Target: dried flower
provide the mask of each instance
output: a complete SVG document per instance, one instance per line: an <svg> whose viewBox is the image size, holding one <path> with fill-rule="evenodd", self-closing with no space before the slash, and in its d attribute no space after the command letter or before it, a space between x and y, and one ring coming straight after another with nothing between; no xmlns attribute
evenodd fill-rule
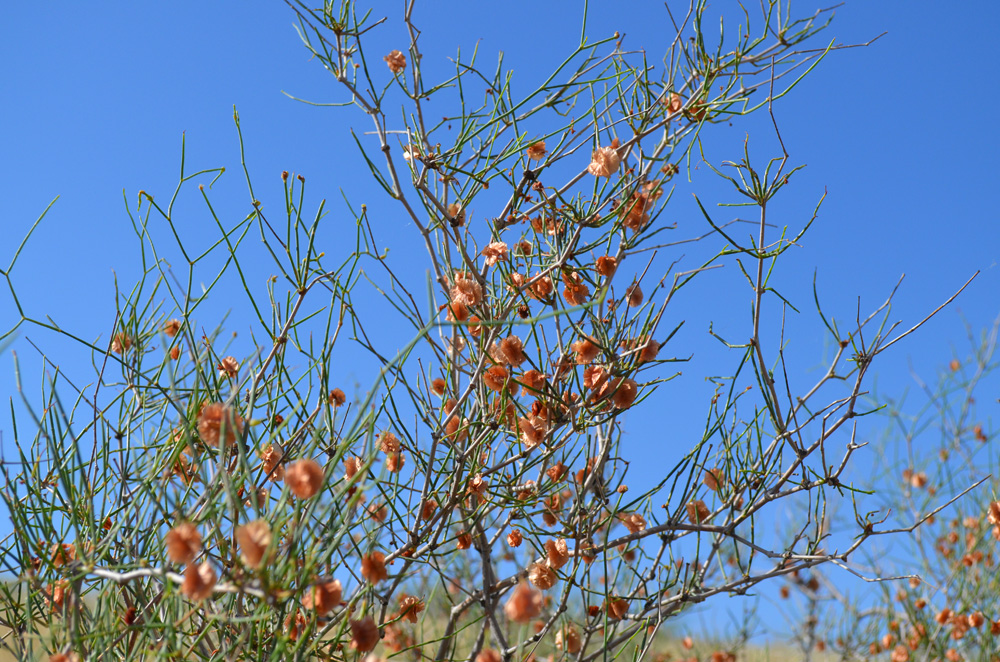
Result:
<svg viewBox="0 0 1000 662"><path fill-rule="evenodd" d="M401 593L399 597L400 607L398 615L401 619L405 619L412 623L417 623L419 614L425 610L425 604L418 598Z"/></svg>
<svg viewBox="0 0 1000 662"><path fill-rule="evenodd" d="M311 609L320 615L324 615L328 613L341 603L342 597L342 584L338 579L318 582L312 586L311 590L303 595L303 604L307 609Z"/></svg>
<svg viewBox="0 0 1000 662"><path fill-rule="evenodd" d="M612 396L612 401L615 407L621 409L625 409L631 406L637 398L638 392L638 387L636 382L630 378L621 380L617 385Z"/></svg>
<svg viewBox="0 0 1000 662"><path fill-rule="evenodd" d="M638 357L637 362L640 364L655 360L658 354L661 345L656 341L650 338L642 347Z"/></svg>
<svg viewBox="0 0 1000 662"><path fill-rule="evenodd" d="M375 584L388 578L388 576L385 564L385 555L381 552L375 551L362 558L362 565L361 572L363 577L371 584Z"/></svg>
<svg viewBox="0 0 1000 662"><path fill-rule="evenodd" d="M76 558L76 546L71 543L63 543L61 544L53 544L50 549L50 558L51 562L54 567L60 567L73 562Z"/></svg>
<svg viewBox="0 0 1000 662"><path fill-rule="evenodd" d="M301 499L308 499L317 494L322 486L324 478L323 468L313 459L307 458L289 464L286 469L285 481L289 488L295 496Z"/></svg>
<svg viewBox="0 0 1000 662"><path fill-rule="evenodd" d="M264 560L266 552L272 540L270 525L265 520L257 520L236 528L236 538L240 548L241 557L246 565L253 569L259 568Z"/></svg>
<svg viewBox="0 0 1000 662"><path fill-rule="evenodd" d="M384 60L387 64L390 70L395 74L405 69L407 63L405 55L400 50L392 50L388 55L384 56Z"/></svg>
<svg viewBox="0 0 1000 662"><path fill-rule="evenodd" d="M534 282L531 285L527 293L533 299L541 301L546 301L550 296L554 288L553 282L550 276L541 276L540 273L536 273Z"/></svg>
<svg viewBox="0 0 1000 662"><path fill-rule="evenodd" d="M445 393L447 385L446 381L441 378L435 378L431 383L431 391L435 393L436 395L441 396Z"/></svg>
<svg viewBox="0 0 1000 662"><path fill-rule="evenodd" d="M427 499L422 506L420 515L422 519L427 520L431 519L438 507L438 502L434 499Z"/></svg>
<svg viewBox="0 0 1000 662"><path fill-rule="evenodd" d="M476 473L474 477L468 481L467 492L470 494L474 494L480 497L484 496L489 486L488 480L484 479L481 473Z"/></svg>
<svg viewBox="0 0 1000 662"><path fill-rule="evenodd" d="M346 404L346 395L340 388L336 388L330 391L328 398L330 405L336 408Z"/></svg>
<svg viewBox="0 0 1000 662"><path fill-rule="evenodd" d="M79 662L80 658L75 652L69 652L67 653L56 653L49 656L49 662Z"/></svg>
<svg viewBox="0 0 1000 662"><path fill-rule="evenodd" d="M600 347L592 337L586 337L572 343L570 347L576 354L576 363L579 365L585 365L590 363L600 354Z"/></svg>
<svg viewBox="0 0 1000 662"><path fill-rule="evenodd" d="M502 658L499 652L491 648L483 648L477 655L474 662L502 662Z"/></svg>
<svg viewBox="0 0 1000 662"><path fill-rule="evenodd" d="M571 305L582 305L586 302L590 294L589 288L583 283L582 279L576 271L571 274L564 274L563 279L565 286L562 293L565 300Z"/></svg>
<svg viewBox="0 0 1000 662"><path fill-rule="evenodd" d="M543 521L545 525L551 527L556 525L559 521L558 514L562 509L562 504L563 498L561 494L557 493L553 493L545 502L545 510L543 513Z"/></svg>
<svg viewBox="0 0 1000 662"><path fill-rule="evenodd" d="M596 392L594 396L594 400L602 398L607 394L603 387L610 378L610 374L605 366L596 365L592 365L585 368L583 375L583 384L585 388Z"/></svg>
<svg viewBox="0 0 1000 662"><path fill-rule="evenodd" d="M538 141L528 146L526 150L526 154L529 159L537 161L543 159L546 153L546 143L543 141Z"/></svg>
<svg viewBox="0 0 1000 662"><path fill-rule="evenodd" d="M472 537L470 533L466 531L461 531L457 536L456 541L456 545L457 549L461 550L465 550L470 548L472 544Z"/></svg>
<svg viewBox="0 0 1000 662"><path fill-rule="evenodd" d="M367 511L372 520L378 523L384 523L388 513L386 504L382 503L378 504L374 502L367 506Z"/></svg>
<svg viewBox="0 0 1000 662"><path fill-rule="evenodd" d="M618 264L617 259L608 255L597 258L595 266L597 273L609 279L614 274L617 269Z"/></svg>
<svg viewBox="0 0 1000 662"><path fill-rule="evenodd" d="M236 379L240 365L235 358L231 356L227 356L221 360L221 362L216 366L220 373L231 379Z"/></svg>
<svg viewBox="0 0 1000 662"><path fill-rule="evenodd" d="M703 120L708 116L708 112L710 108L710 104L702 99L694 99L689 105L687 110L685 112L685 116L690 120L699 122Z"/></svg>
<svg viewBox="0 0 1000 662"><path fill-rule="evenodd" d="M540 615L543 604L543 595L538 591L534 589L527 583L522 581L516 586L504 607L505 614L511 621L519 623L527 623Z"/></svg>
<svg viewBox="0 0 1000 662"><path fill-rule="evenodd" d="M514 366L519 366L527 360L523 347L523 341L517 336L511 335L499 342L499 353L508 363Z"/></svg>
<svg viewBox="0 0 1000 662"><path fill-rule="evenodd" d="M481 324L480 324L482 320L476 315L468 316L468 327L469 333L472 337L477 338L480 336L483 328Z"/></svg>
<svg viewBox="0 0 1000 662"><path fill-rule="evenodd" d="M721 470L717 468L707 469L704 474L703 481L706 487L713 491L718 491L722 482L722 475Z"/></svg>
<svg viewBox="0 0 1000 662"><path fill-rule="evenodd" d="M377 644L379 640L379 632L378 628L370 616L359 620L350 620L350 627L352 635L351 642L351 647L358 652L364 652L372 650Z"/></svg>
<svg viewBox="0 0 1000 662"><path fill-rule="evenodd" d="M181 590L183 594L193 601L201 601L210 597L217 581L217 576L211 565L207 562L195 565L188 565L185 571Z"/></svg>
<svg viewBox="0 0 1000 662"><path fill-rule="evenodd" d="M468 306L477 306L481 304L483 300L483 294L481 286L474 277L465 272L460 271L455 273L455 278L454 285L451 291L452 302L460 302Z"/></svg>
<svg viewBox="0 0 1000 662"><path fill-rule="evenodd" d="M172 562L185 565L190 564L201 550L202 546L202 538L196 527L191 522L181 522L173 527L166 535L164 540L168 557Z"/></svg>
<svg viewBox="0 0 1000 662"><path fill-rule="evenodd" d="M486 265L491 266L495 264L499 261L508 259L508 247L506 243L502 242L492 242L485 247L481 253L485 258Z"/></svg>
<svg viewBox="0 0 1000 662"><path fill-rule="evenodd" d="M308 623L307 618L299 611L295 609L294 613L289 613L284 620L284 626L288 631L290 640L295 641L297 640L300 633L304 630Z"/></svg>
<svg viewBox="0 0 1000 662"><path fill-rule="evenodd" d="M661 102L666 108L669 115L673 115L680 111L683 105L683 99L677 94L671 91L667 96L661 98Z"/></svg>
<svg viewBox="0 0 1000 662"><path fill-rule="evenodd" d="M122 354L130 349L133 343L132 338L128 335L124 333L118 333L112 338L111 351L117 354Z"/></svg>
<svg viewBox="0 0 1000 662"><path fill-rule="evenodd" d="M464 225L466 218L466 214L463 206L459 203L452 203L447 207L447 212L450 222L453 227L460 227Z"/></svg>
<svg viewBox="0 0 1000 662"><path fill-rule="evenodd" d="M401 451L401 441L390 431L386 431L380 436L379 440L380 450L385 453L395 453Z"/></svg>
<svg viewBox="0 0 1000 662"><path fill-rule="evenodd" d="M545 383L545 376L538 371L539 370L531 369L522 373L519 381L525 388L535 391L540 391L543 387Z"/></svg>
<svg viewBox="0 0 1000 662"><path fill-rule="evenodd" d="M606 605L606 611L609 619L614 620L621 620L626 614L628 610L628 603L625 599L619 598L610 598Z"/></svg>
<svg viewBox="0 0 1000 662"><path fill-rule="evenodd" d="M1000 526L1000 501L995 502L991 502L988 507L987 516L988 522L995 526Z"/></svg>
<svg viewBox="0 0 1000 662"><path fill-rule="evenodd" d="M169 354L172 360L176 360L179 358L180 354L180 348L176 346L175 346L173 347L172 347Z"/></svg>
<svg viewBox="0 0 1000 662"><path fill-rule="evenodd" d="M565 539L558 539L556 540L549 540L544 543L544 547L547 555L547 564L554 569L558 569L564 565L569 559L569 553L567 543Z"/></svg>
<svg viewBox="0 0 1000 662"><path fill-rule="evenodd" d="M906 662L910 659L908 647L902 644L895 647L890 656L890 662Z"/></svg>
<svg viewBox="0 0 1000 662"><path fill-rule="evenodd" d="M515 529L517 528L511 530L507 537L507 544L511 547L519 547L523 541L523 537L519 529Z"/></svg>
<svg viewBox="0 0 1000 662"><path fill-rule="evenodd" d="M634 232L638 232L649 222L650 218L649 210L652 200L659 196L646 191L638 191L630 194L628 200L617 207L617 210L624 214L623 223L624 227Z"/></svg>
<svg viewBox="0 0 1000 662"><path fill-rule="evenodd" d="M643 531L647 525L646 521L642 515L638 513L632 513L628 514L620 515L620 519L628 531L633 534Z"/></svg>
<svg viewBox="0 0 1000 662"><path fill-rule="evenodd" d="M204 405L198 415L198 430L200 438L208 445L218 447L224 431L226 446L232 446L235 442L237 433L242 433L243 422L239 415L226 405L217 402Z"/></svg>
<svg viewBox="0 0 1000 662"><path fill-rule="evenodd" d="M546 475L554 482L558 482L564 479L569 469L561 462L558 462L546 470Z"/></svg>
<svg viewBox="0 0 1000 662"><path fill-rule="evenodd" d="M501 365L494 365L484 372L482 378L483 382L487 387L496 392L503 392L505 385L507 392L511 395L515 395L519 389L519 385L517 381L509 380L509 374L506 368Z"/></svg>
<svg viewBox="0 0 1000 662"><path fill-rule="evenodd" d="M279 443L275 442L270 444L261 455L262 459L262 469L267 477L271 480L276 482L284 479L285 470L282 461L284 457L283 447Z"/></svg>
<svg viewBox="0 0 1000 662"><path fill-rule="evenodd" d="M570 654L577 654L581 648L581 640L578 631L571 625L567 625L557 631L555 638L555 645L557 649L562 650Z"/></svg>
<svg viewBox="0 0 1000 662"><path fill-rule="evenodd" d="M544 439L547 433L548 425L546 421L539 416L532 415L528 417L523 417L518 419L518 428L521 432L520 439L528 448L532 448L540 444Z"/></svg>
<svg viewBox="0 0 1000 662"><path fill-rule="evenodd" d="M609 177L618 170L620 163L620 158L615 147L599 147L592 153L592 160L587 169L589 173L597 177Z"/></svg>
<svg viewBox="0 0 1000 662"><path fill-rule="evenodd" d="M44 590L44 598L46 603L53 612L64 607L67 602L69 584L68 580L62 579L48 585Z"/></svg>
<svg viewBox="0 0 1000 662"><path fill-rule="evenodd" d="M181 321L177 319L171 319L164 323L162 329L165 334L170 337L175 337L179 331L181 326Z"/></svg>
<svg viewBox="0 0 1000 662"><path fill-rule="evenodd" d="M412 145L408 144L403 146L403 156L404 160L410 162L414 159L419 159L422 155L419 145Z"/></svg>
<svg viewBox="0 0 1000 662"><path fill-rule="evenodd" d="M528 578L531 583L538 588L544 590L550 589L557 582L557 575L551 567L545 564L537 563L533 563L528 569Z"/></svg>
<svg viewBox="0 0 1000 662"><path fill-rule="evenodd" d="M690 521L695 524L703 523L707 521L710 514L710 510L702 500L695 500L686 504L687 515Z"/></svg>
<svg viewBox="0 0 1000 662"><path fill-rule="evenodd" d="M345 479L349 481L362 469L362 461L360 457L356 456L349 456L344 459L345 475Z"/></svg>
<svg viewBox="0 0 1000 662"><path fill-rule="evenodd" d="M457 443L461 443L467 438L468 434L467 427L469 423L468 419L461 419L456 415L452 415L447 421L445 425L445 436L450 441Z"/></svg>
<svg viewBox="0 0 1000 662"><path fill-rule="evenodd" d="M405 456L401 453L392 453L387 455L385 461L385 467L390 472L398 473L404 465L405 461Z"/></svg>
<svg viewBox="0 0 1000 662"><path fill-rule="evenodd" d="M626 298L630 307L640 307L644 299L644 296L640 286L638 283L634 283L626 290Z"/></svg>

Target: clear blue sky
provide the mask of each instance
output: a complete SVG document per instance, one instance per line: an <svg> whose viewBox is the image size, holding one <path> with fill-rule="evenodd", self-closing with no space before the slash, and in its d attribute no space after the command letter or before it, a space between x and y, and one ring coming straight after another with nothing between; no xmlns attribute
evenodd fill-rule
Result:
<svg viewBox="0 0 1000 662"><path fill-rule="evenodd" d="M347 127L370 128L360 112L311 107L291 100L281 91L316 101L344 100L331 78L301 47L288 6L275 0L267 2L75 3L4 3L0 8L0 59L6 63L0 76L0 229L0 263L6 264L18 241L53 197L61 196L22 256L14 278L30 313L48 315L87 338L106 337L114 316L114 274L126 288L137 275L136 242L123 207L123 189L133 205L140 188L166 198L176 185L182 132L186 134L189 169L226 166L228 173L214 188L212 200L235 220L247 211L232 109L235 104L241 115L251 171L268 196L280 196L280 170L304 173L312 196L329 198L335 214L342 210L341 189L356 204L373 204L379 194L361 170ZM782 267L781 289L802 311L790 349L803 367L816 368L822 355L822 330L811 304L811 278L815 267L828 312L843 318L879 305L903 273L907 274L891 316L909 326L942 302L977 270L983 271L956 305L883 360L878 369L881 390L898 393L908 384L907 361L929 378L966 346L959 308L976 330L1000 314L1000 214L995 199L1000 134L996 127L995 29L1000 23L1000 5L994 2L914 3L851 1L840 9L827 35L841 43L861 42L888 31L874 46L835 53L775 109L793 163L805 163L775 223L799 226L825 188L829 194L816 226ZM526 88L562 58L579 37L579 2L478 3L429 0L417 14L431 58L476 44L488 61L500 49ZM679 379L656 394L658 411L702 411L710 386L701 379L721 364L706 325L745 322L746 294L732 299L740 314L733 317L706 302L743 286L738 270L731 267L705 276L696 297L678 300L678 314L688 320L676 351L697 356ZM594 37L621 31L628 45L659 54L671 32L658 2L591 3L590 32ZM636 414L627 429L638 453L656 452L664 444L680 443L703 422L669 424ZM27 339L36 339L66 371L89 369L86 355L29 328L13 345L29 372L39 373L40 361ZM766 122L718 128L708 158L737 159L746 130L768 134ZM702 233L706 227L686 197L670 214L684 236ZM397 21L372 35L375 53L406 45ZM216 231L202 211L184 218L185 230L206 241ZM0 395L14 394L10 349L0 359ZM5 330L16 318L7 292L0 292L0 324ZM694 191L720 192L703 168L695 174ZM362 364L345 363L345 381L369 382ZM413 227L389 228L390 242L415 241ZM0 426L5 447L12 435L6 405ZM401 3L386 2L376 9L397 19ZM812 11L812 3L798 3L800 12Z"/></svg>

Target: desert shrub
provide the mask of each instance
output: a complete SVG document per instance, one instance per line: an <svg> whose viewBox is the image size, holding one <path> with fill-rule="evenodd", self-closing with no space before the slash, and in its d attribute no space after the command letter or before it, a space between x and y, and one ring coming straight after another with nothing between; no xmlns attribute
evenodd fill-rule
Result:
<svg viewBox="0 0 1000 662"><path fill-rule="evenodd" d="M997 659L1000 613L997 607L996 546L1000 536L1000 487L993 444L997 434L988 414L995 402L996 346L1000 320L979 335L968 326L968 353L955 352L930 380L913 373L913 388L905 393L871 395L885 406L880 413L890 422L884 434L873 442L881 449L868 482L872 493L865 501L886 520L883 530L903 529L906 534L884 538L866 548L863 562L865 582L853 587L840 585L824 572L811 591L800 582L790 584L802 603L808 602L813 619L805 623L801 632L812 632L813 642L822 641L831 659L852 660L884 659L900 662L912 660L961 660L991 662Z"/></svg>
<svg viewBox="0 0 1000 662"><path fill-rule="evenodd" d="M790 224L768 212L795 172L771 115L778 151L761 161L751 159L750 144L711 170L734 188L718 202L753 218L722 221L698 198L711 254L703 264L673 270L687 237L675 239L667 216L674 180L692 176L690 161L716 126L763 114L834 48L815 38L827 24L827 11L796 20L776 1L717 36L704 1L677 17L659 69L615 34L581 42L535 90L517 94L503 65L488 69L469 56L454 58L452 74L429 80L412 2L400 18L409 40L386 54L365 49L383 20L347 1L293 6L305 47L337 82L341 104L372 124L362 132L340 131L385 204L358 206L351 196L336 214L306 195L305 176L281 172L281 195L270 198L244 167L250 196L239 210L216 210L210 190L223 169L183 170L172 198L142 192L128 208L143 260L142 279L116 296L118 314L106 338L89 342L16 302L22 318L5 336L35 325L71 339L93 360L92 388L53 369L41 400L27 395L13 435L18 457L5 466L4 498L16 530L3 544L3 567L12 577L0 595L6 647L24 658L40 653L108 659L353 659L366 656L488 661L546 655L587 660L610 655L639 659L654 653L661 626L694 606L832 563L847 567L879 525L858 512L845 544L832 550L824 512L829 502L853 503L843 472L861 446L854 438L860 416L877 407L865 399L865 381L879 355L908 334L885 322L889 302L844 325L819 310L815 322L836 349L820 378L803 390L795 386L804 368L785 360L782 318L789 308L772 279L778 261L805 236L820 207ZM643 408L686 355L669 312L676 293L698 288L700 274L721 264L744 270L746 318L736 340L717 330L733 366L702 413L705 428L669 461L660 453L622 443L628 412ZM200 199L219 236L207 249L188 239L175 201ZM373 367L366 386L353 389L337 366L344 353L361 351ZM658 462L658 481L629 489L629 462L650 462ZM400 259L386 250L381 237L406 232L411 250ZM786 506L802 515L795 528L761 526ZM251 327L249 343L224 330L227 309ZM704 655L730 660L746 638L738 636ZM454 110L440 121L427 110L430 97ZM4 274L17 298L16 257ZM264 285L252 277L264 261L272 274Z"/></svg>

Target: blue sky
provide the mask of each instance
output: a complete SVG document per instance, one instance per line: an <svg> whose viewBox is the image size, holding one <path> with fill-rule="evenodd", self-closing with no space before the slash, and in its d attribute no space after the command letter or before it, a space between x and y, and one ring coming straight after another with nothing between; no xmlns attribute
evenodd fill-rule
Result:
<svg viewBox="0 0 1000 662"><path fill-rule="evenodd" d="M250 170L266 195L280 196L280 170L305 174L311 195L328 198L335 213L343 213L342 190L354 204L374 204L378 194L359 167L347 128L369 129L362 113L297 104L282 92L316 101L344 100L330 76L307 55L294 30L292 12L281 2L126 3L110 2L69 4L5 3L0 9L0 56L3 60L0 153L0 263L6 264L18 241L54 197L61 196L23 253L13 278L30 313L51 317L88 338L106 337L114 315L114 278L127 287L137 276L136 242L124 210L123 191L132 205L140 188L167 198L176 184L182 132L186 137L189 169L225 166L228 173L213 188L213 202L241 218L246 200L231 109L240 110ZM980 269L980 275L957 303L888 355L877 369L880 390L899 394L909 383L908 364L929 379L967 349L961 311L974 330L987 326L1000 312L1000 214L993 199L1000 135L992 121L997 100L994 45L1000 5L988 1L964 3L959 13L947 3L853 2L841 7L827 35L841 43L858 43L888 32L871 47L836 52L774 109L793 164L808 163L777 210L781 223L798 228L824 190L829 193L817 223L780 269L781 290L804 312L793 321L792 349L806 381L815 379L824 348L821 327L810 302L814 268L827 313L845 319L880 304L902 274L907 274L890 316L909 326L931 311ZM499 13L494 3L434 2L418 12L429 59L478 46L486 61L501 49L525 89L550 69L579 37L580 2L506 3ZM683 368L686 378L666 385L656 395L659 411L702 411L710 386L701 379L727 362L706 332L709 320L739 336L747 300L743 293L732 300L740 315L731 315L705 302L724 299L744 285L737 269L730 267L704 276L697 297L680 298L676 309L688 323L678 341L697 359ZM597 37L619 30L629 45L657 53L671 33L658 2L592 3L589 29ZM763 115L753 122L718 128L706 156L715 161L738 158L746 130L763 157L775 146ZM670 424L636 415L627 428L637 453L657 452L662 444L678 444L703 421ZM28 339L37 340L65 370L88 370L88 356L31 329L13 344L29 374L41 368ZM685 237L707 230L687 197L670 213ZM372 35L374 53L404 46L407 40L397 20ZM700 167L690 188L721 202L724 190ZM183 229L206 242L215 230L193 206ZM14 394L10 348L0 358L0 394ZM388 240L407 261L407 230L387 225ZM4 291L0 295L0 328L16 321L12 304ZM344 363L345 381L367 382L364 364ZM396 17L402 9L395 3L379 3L376 11ZM5 446L11 435L6 407L0 425Z"/></svg>

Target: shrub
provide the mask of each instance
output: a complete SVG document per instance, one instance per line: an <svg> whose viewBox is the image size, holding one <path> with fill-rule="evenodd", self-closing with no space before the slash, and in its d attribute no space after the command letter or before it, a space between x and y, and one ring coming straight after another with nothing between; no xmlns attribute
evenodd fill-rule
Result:
<svg viewBox="0 0 1000 662"><path fill-rule="evenodd" d="M884 323L888 302L844 329L819 312L837 352L813 387L794 390L783 350L783 300L770 277L779 259L802 238L815 218L777 232L771 204L796 171L784 149L758 167L747 144L735 160L712 168L754 214L753 221L719 222L698 199L714 254L702 265L669 275L682 243L667 234L671 184L716 125L764 113L830 50L814 44L827 13L793 21L776 1L764 4L756 31L711 37L702 1L679 21L658 74L616 34L581 43L535 91L516 96L502 65L491 74L473 59L456 59L453 76L428 81L411 3L402 20L410 40L383 54L365 48L381 21L347 1L317 9L294 4L304 45L338 82L344 104L370 120L372 132L351 135L359 160L394 210L347 207L354 221L328 230L325 204L307 203L305 177L282 172L283 197L271 202L246 174L251 196L242 210L218 213L211 203L211 184L222 170L182 171L177 196L200 196L219 229L219 240L205 252L183 240L170 204L142 191L132 214L143 246L154 223L170 229L137 284L117 300L119 312L107 341L91 343L26 312L15 328L34 325L67 335L93 356L94 390L53 379L41 403L28 398L15 435L19 465L6 465L4 498L17 531L2 547L4 567L17 576L0 595L4 623L17 634L4 644L23 657L37 652L119 659L355 659L369 653L441 660L505 660L547 654L592 660L607 653L644 658L661 626L694 605L834 562L847 565L878 525L858 513L856 537L847 547L829 551L823 504L852 499L841 477L859 446L851 431L867 408L863 386L875 359L904 335ZM747 277L745 342L725 341L734 366L705 410L705 430L668 463L652 449L627 449L621 438L628 413L644 407L684 352L668 312L677 292L697 287L704 270L736 264ZM337 360L360 347L377 363L366 389L351 390ZM430 276L423 283L408 260L391 258L378 238L405 230ZM224 307L250 320L253 347L208 329ZM263 288L245 276L252 260L243 239L258 232L274 273ZM762 533L757 526L790 503L805 515L795 528ZM628 462L663 463L656 484L628 489ZM454 106L441 123L425 108L431 95ZM241 284L236 299L219 291L229 277ZM731 660L739 638L714 653ZM751 223L753 238L740 240L739 223ZM370 317L372 293L385 305Z"/></svg>
<svg viewBox="0 0 1000 662"><path fill-rule="evenodd" d="M874 581L875 591L843 590L801 591L811 604L813 641L829 641L827 649L845 660L867 660L878 654L895 661L930 659L992 662L996 657L1000 620L997 604L996 553L1000 532L1000 504L997 500L998 484L992 443L996 436L983 403L995 405L996 399L988 395L994 387L999 320L977 338L970 328L968 356L954 355L933 380L915 376L916 393L878 396L889 423L870 479L877 493L870 497L887 519L883 531L902 530L908 534L884 538L866 549L865 576Z"/></svg>

